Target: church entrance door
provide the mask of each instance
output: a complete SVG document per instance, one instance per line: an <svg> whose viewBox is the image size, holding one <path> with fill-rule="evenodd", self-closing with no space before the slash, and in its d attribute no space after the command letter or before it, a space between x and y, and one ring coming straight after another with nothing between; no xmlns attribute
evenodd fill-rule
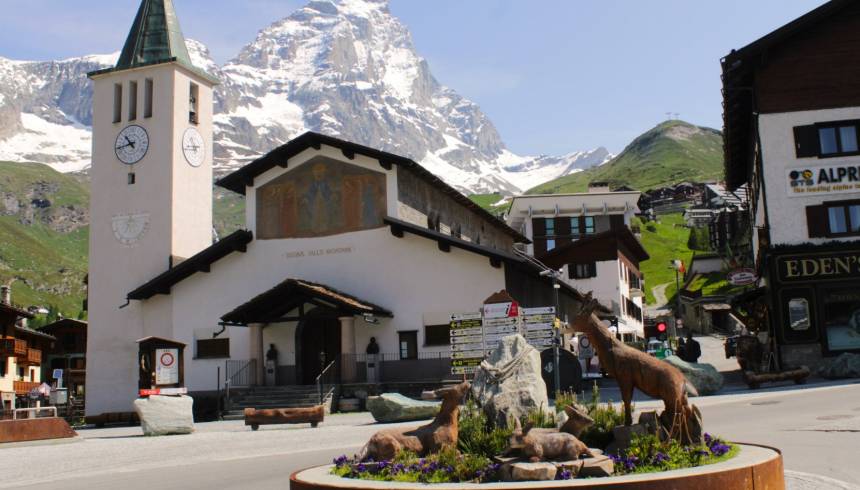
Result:
<svg viewBox="0 0 860 490"><path fill-rule="evenodd" d="M296 331L296 351L297 379L301 384L312 384L316 383L316 378L329 363L339 359L341 352L341 340L340 323L335 312L325 309L317 308L307 314L305 318L300 323ZM338 369L337 365L332 369Z"/></svg>

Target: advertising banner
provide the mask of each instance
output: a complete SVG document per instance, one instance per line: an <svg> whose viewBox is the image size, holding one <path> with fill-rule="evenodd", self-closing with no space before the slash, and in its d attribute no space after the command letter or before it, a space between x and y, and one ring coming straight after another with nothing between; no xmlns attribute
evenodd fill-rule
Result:
<svg viewBox="0 0 860 490"><path fill-rule="evenodd" d="M846 193L855 193L860 191L860 166L838 162L824 166L794 167L786 169L786 180L788 197L796 197L813 196Z"/></svg>

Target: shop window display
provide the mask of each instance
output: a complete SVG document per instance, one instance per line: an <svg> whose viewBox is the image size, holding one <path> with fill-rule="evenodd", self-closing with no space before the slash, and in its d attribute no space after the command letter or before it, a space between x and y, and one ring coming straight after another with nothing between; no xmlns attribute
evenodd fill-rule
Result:
<svg viewBox="0 0 860 490"><path fill-rule="evenodd" d="M824 292L824 325L829 351L839 351L860 349L860 291L853 289L837 289Z"/></svg>
<svg viewBox="0 0 860 490"><path fill-rule="evenodd" d="M803 298L794 298L789 301L788 306L790 328L794 330L807 330L810 326L811 322L810 321L809 304L807 300Z"/></svg>

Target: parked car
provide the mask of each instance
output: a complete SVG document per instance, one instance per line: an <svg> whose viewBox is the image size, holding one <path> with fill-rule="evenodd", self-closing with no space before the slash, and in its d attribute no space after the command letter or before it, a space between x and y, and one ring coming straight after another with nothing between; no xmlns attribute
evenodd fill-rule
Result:
<svg viewBox="0 0 860 490"><path fill-rule="evenodd" d="M655 339L651 339L648 343L646 352L651 355L659 359L664 359L674 354L673 350L672 350L667 341L662 341Z"/></svg>

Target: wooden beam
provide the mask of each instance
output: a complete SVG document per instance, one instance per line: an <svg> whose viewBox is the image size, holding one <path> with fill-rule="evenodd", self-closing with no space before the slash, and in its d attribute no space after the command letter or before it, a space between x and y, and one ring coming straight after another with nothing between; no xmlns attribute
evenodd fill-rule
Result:
<svg viewBox="0 0 860 490"><path fill-rule="evenodd" d="M342 149L342 153L346 158L350 160L354 160L355 156L355 152L351 150L346 149Z"/></svg>
<svg viewBox="0 0 860 490"><path fill-rule="evenodd" d="M243 243L240 243L242 244L238 244L235 248L235 252L236 251L244 253L247 252L247 244Z"/></svg>
<svg viewBox="0 0 860 490"><path fill-rule="evenodd" d="M211 271L211 264L205 263L207 264L200 264L197 268L197 272L210 273Z"/></svg>
<svg viewBox="0 0 860 490"><path fill-rule="evenodd" d="M496 268L500 268L502 264L501 260L495 257L490 257L489 260L492 267Z"/></svg>
<svg viewBox="0 0 860 490"><path fill-rule="evenodd" d="M449 253L451 248L449 243L441 241L438 241L437 244L440 251L448 253L448 251Z"/></svg>
<svg viewBox="0 0 860 490"><path fill-rule="evenodd" d="M404 232L402 228L395 225L390 225L390 230L392 235L398 238L403 238L404 234Z"/></svg>
<svg viewBox="0 0 860 490"><path fill-rule="evenodd" d="M253 186L254 184L254 177L251 175L245 175L243 178L243 183L247 186Z"/></svg>
<svg viewBox="0 0 860 490"><path fill-rule="evenodd" d="M316 150L320 150L321 148L321 143L318 141L314 141L311 145L312 148Z"/></svg>
<svg viewBox="0 0 860 490"><path fill-rule="evenodd" d="M382 160L379 160L380 166L386 170L391 170L393 166L394 165L390 162Z"/></svg>
<svg viewBox="0 0 860 490"><path fill-rule="evenodd" d="M281 160L277 165L281 168L288 168L288 159L284 158L286 159Z"/></svg>

